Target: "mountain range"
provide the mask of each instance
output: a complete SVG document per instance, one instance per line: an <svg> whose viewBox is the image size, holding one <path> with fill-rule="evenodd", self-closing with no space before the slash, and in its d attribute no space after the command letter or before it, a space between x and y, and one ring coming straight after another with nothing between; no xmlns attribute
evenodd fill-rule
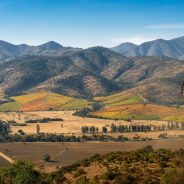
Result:
<svg viewBox="0 0 184 184"><path fill-rule="evenodd" d="M180 59L184 59L184 37L180 37L178 38L173 39L169 40L159 39L153 41L145 42L139 45L136 45L132 43L123 43L119 45L112 48L110 49L112 50L123 55L128 57L143 56L165 56Z"/></svg>
<svg viewBox="0 0 184 184"><path fill-rule="evenodd" d="M109 49L120 54L124 56L130 57L143 56L165 56L177 59L183 60L184 58L184 37L180 37L173 39L169 40L159 39L152 41L145 42L139 45L127 42L111 48ZM26 55L32 55L57 56L61 55L66 52L74 52L83 49L70 47L65 47L56 42L52 41L50 41L41 45L35 46L26 45L26 44L15 45L4 41L0 41L0 61L11 58L13 58Z"/></svg>
<svg viewBox="0 0 184 184"><path fill-rule="evenodd" d="M53 56L62 54L64 52L68 51L72 52L74 50L79 50L69 47L64 47L58 43L53 41L50 41L41 45L35 46L30 46L25 44L15 45L4 41L0 41L0 61L7 59L13 58L25 55L43 55L48 56L46 55L52 56L53 54Z"/></svg>
<svg viewBox="0 0 184 184"><path fill-rule="evenodd" d="M85 98L92 98L95 96L107 95L118 92L130 94L140 94L149 102L164 104L170 104L174 105L183 103L183 98L181 95L181 90L184 79L184 61L164 56L144 56L128 57L104 47L95 47L84 49L68 47L64 47L55 42L49 42L39 46L18 45L18 46L0 41L0 52L4 59L1 59L0 64L0 92L8 96L21 95L27 93L42 91L50 91L74 97ZM131 44L127 44L127 50L135 46ZM181 38L175 40L182 40Z"/></svg>

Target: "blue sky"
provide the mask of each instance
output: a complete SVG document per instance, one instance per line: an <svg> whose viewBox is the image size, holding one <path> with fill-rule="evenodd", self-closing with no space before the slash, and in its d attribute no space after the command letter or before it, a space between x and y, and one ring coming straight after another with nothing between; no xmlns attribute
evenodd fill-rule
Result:
<svg viewBox="0 0 184 184"><path fill-rule="evenodd" d="M58 42L65 46L81 47L85 48L99 45L109 47L128 41L139 44L145 41L152 40L158 38L163 38L168 39L176 37L184 36L184 0L0 0L0 40L8 41L16 44L25 43L33 45L37 45L48 41L53 40Z"/></svg>

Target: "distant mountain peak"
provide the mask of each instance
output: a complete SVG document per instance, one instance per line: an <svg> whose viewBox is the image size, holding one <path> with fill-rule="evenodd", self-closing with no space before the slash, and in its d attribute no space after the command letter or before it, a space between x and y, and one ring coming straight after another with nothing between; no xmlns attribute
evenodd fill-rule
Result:
<svg viewBox="0 0 184 184"><path fill-rule="evenodd" d="M40 48L48 50L57 50L63 48L63 46L58 43L54 41L50 41L48 42L47 42L43 44L38 46Z"/></svg>
<svg viewBox="0 0 184 184"><path fill-rule="evenodd" d="M131 45L138 46L136 44L129 42L126 42L119 44L119 46L126 45Z"/></svg>

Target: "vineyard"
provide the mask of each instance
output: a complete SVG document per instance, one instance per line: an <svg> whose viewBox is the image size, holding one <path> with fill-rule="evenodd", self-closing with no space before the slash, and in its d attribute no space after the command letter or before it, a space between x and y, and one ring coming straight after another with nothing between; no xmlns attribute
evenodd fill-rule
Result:
<svg viewBox="0 0 184 184"><path fill-rule="evenodd" d="M0 105L0 111L18 111L22 112L33 111L38 111L57 110L76 110L81 109L90 105L86 100L73 98L58 94L45 92L40 92L38 93L27 94L25 95L19 96L15 96L10 98L12 101Z"/></svg>
<svg viewBox="0 0 184 184"><path fill-rule="evenodd" d="M101 109L102 110L96 112L92 112L90 115L95 116L93 117L112 119L120 119L129 120L133 119L142 120L153 120L174 121L184 121L184 109L181 107L164 106L164 105L153 104L147 103L145 99L140 95L128 95L121 93L117 93L115 94L110 96L102 97L96 97L95 100L100 102L105 107Z"/></svg>

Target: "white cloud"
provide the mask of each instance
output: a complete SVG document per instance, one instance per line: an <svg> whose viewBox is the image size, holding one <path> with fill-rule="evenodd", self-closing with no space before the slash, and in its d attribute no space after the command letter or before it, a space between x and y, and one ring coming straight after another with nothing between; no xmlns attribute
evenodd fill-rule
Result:
<svg viewBox="0 0 184 184"><path fill-rule="evenodd" d="M112 39L113 44L122 44L120 43L130 42L136 44L140 44L144 42L149 41L156 39L157 38L150 37L140 36L137 36L133 37L124 37L116 38Z"/></svg>
<svg viewBox="0 0 184 184"><path fill-rule="evenodd" d="M159 24L157 25L150 25L145 27L145 28L150 29L184 29L184 24Z"/></svg>

